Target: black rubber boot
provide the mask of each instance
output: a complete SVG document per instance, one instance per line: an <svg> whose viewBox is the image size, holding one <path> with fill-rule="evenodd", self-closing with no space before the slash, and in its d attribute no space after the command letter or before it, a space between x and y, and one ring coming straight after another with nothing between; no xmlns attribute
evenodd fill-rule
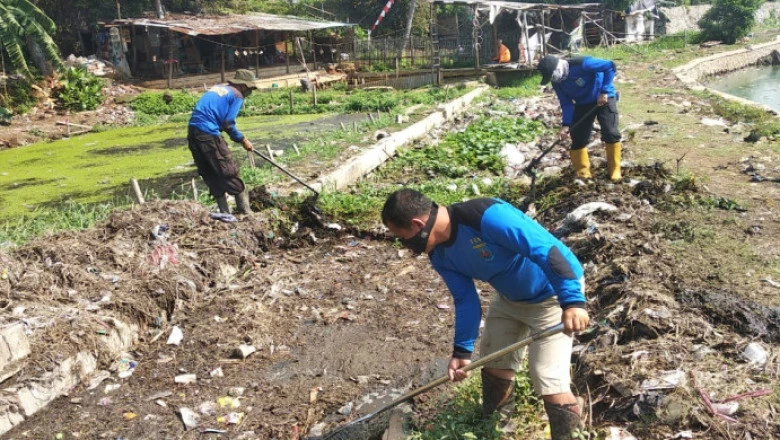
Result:
<svg viewBox="0 0 780 440"><path fill-rule="evenodd" d="M581 407L576 403L565 405L560 405L549 403L545 401L544 405L548 418L550 426L551 440L572 440L572 433L582 429L581 418Z"/></svg>
<svg viewBox="0 0 780 440"><path fill-rule="evenodd" d="M221 213L230 214L230 211L228 203L225 195L221 195L223 196L215 197L215 198L218 208Z"/></svg>
<svg viewBox="0 0 780 440"><path fill-rule="evenodd" d="M481 371L483 395L483 405L482 410L483 418L487 419L491 417L494 412L499 409L510 404L514 404L513 394L514 388L514 380L501 379L488 373L484 369Z"/></svg>
<svg viewBox="0 0 780 440"><path fill-rule="evenodd" d="M250 205L249 196L247 191L244 191L235 196L236 202L236 212L240 214L251 214L252 212Z"/></svg>

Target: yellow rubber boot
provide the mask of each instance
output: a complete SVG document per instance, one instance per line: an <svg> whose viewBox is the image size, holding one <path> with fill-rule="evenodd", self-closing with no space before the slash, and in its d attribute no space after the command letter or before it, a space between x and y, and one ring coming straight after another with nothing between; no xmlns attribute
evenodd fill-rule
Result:
<svg viewBox="0 0 780 440"><path fill-rule="evenodd" d="M606 147L608 171L609 177L611 181L618 181L622 179L621 170L621 153L622 145L619 141L615 143L606 143Z"/></svg>
<svg viewBox="0 0 780 440"><path fill-rule="evenodd" d="M580 148L582 149L569 150L570 155L576 178L591 179L592 177L590 170L590 163L587 148Z"/></svg>

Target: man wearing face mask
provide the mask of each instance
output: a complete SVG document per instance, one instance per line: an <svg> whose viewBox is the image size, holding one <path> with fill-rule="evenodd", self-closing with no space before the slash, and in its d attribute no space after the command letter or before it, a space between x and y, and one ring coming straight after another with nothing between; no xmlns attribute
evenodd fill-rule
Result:
<svg viewBox="0 0 780 440"><path fill-rule="evenodd" d="M222 131L226 132L231 140L241 144L246 151L253 151L253 143L236 128L236 118L245 100L259 84L251 70L236 70L235 77L226 84L215 85L200 98L193 111L188 126L188 145L198 170L199 175L203 178L222 213L230 213L225 193L235 196L237 212L243 214L251 213L248 194L245 190L245 186L239 175L239 169L226 142L221 134Z"/></svg>
<svg viewBox="0 0 780 440"><path fill-rule="evenodd" d="M455 306L455 330L452 356L448 366L448 376L453 381L459 381L468 376L461 369L469 363L480 328L481 306L474 280L486 281L496 290L486 317L479 353L484 356L504 348L535 332L563 323L565 332L532 343L528 348L529 371L535 391L542 396L550 424L552 440L572 439L572 433L581 428L580 416L582 409L571 391L569 366L572 350L572 334L586 329L590 320L585 305L583 269L575 256L566 246L535 221L507 202L493 198L475 199L446 207L437 205L419 191L401 188L386 199L381 215L384 225L410 249L416 254L427 253L433 268L441 275L453 297ZM485 366L482 371L483 401L483 416L489 417L499 408L513 401L514 378L526 351L521 349Z"/></svg>
<svg viewBox="0 0 780 440"><path fill-rule="evenodd" d="M613 61L586 56L576 56L569 59L562 59L552 55L547 55L538 63L538 69L542 76L541 85L551 82L562 109L562 127L559 134L561 140L571 137L570 155L576 176L585 179L591 179L590 163L586 146L589 142L594 120L598 118L601 130L601 139L606 145L609 180L618 181L622 178L620 169L621 153L621 135L618 129L617 95L613 83L616 73L616 67ZM569 133L572 122L576 124Z"/></svg>

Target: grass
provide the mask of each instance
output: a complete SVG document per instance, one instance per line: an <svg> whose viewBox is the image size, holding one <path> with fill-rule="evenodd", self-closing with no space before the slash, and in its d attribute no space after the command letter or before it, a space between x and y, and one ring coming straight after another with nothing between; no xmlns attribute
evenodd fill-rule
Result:
<svg viewBox="0 0 780 440"><path fill-rule="evenodd" d="M3 203L0 207L0 219L7 219L27 213L41 213L47 209L57 209L63 202L92 203L110 202L130 194L128 182L135 177L143 188L152 188L164 197L170 196L184 183L188 183L196 174L186 139L186 124L164 123L153 126L124 128L45 143L37 143L26 147L0 151L0 161L7 165L0 175L0 193ZM319 119L327 115L310 116L256 117L242 119L238 125L248 135L257 139L292 136L300 123ZM233 147L234 155L239 158L246 156L240 147Z"/></svg>
<svg viewBox="0 0 780 440"><path fill-rule="evenodd" d="M536 438L543 438L545 428L539 419L543 411L541 402L534 393L527 370L523 369L516 374L514 404L516 412L513 418L521 423L522 431L514 434L501 432L500 415L496 414L491 420L481 420L481 380L479 374L473 374L450 392L445 394L442 401L432 403L438 408L434 417L416 420L407 438L409 440L436 440L445 439L482 440L506 440Z"/></svg>

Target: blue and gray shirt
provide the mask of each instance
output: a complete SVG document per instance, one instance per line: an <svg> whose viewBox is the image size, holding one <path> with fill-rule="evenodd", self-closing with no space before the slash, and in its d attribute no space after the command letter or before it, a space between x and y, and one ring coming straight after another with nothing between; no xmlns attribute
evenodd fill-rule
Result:
<svg viewBox="0 0 780 440"><path fill-rule="evenodd" d="M582 57L578 56L569 60L569 73L565 80L552 84L560 103L562 111L562 126L568 126L572 124L574 105L591 104L596 102L599 95L606 92L609 98L617 97L613 82L616 72L616 67L613 61L586 56Z"/></svg>
<svg viewBox="0 0 780 440"><path fill-rule="evenodd" d="M584 307L586 302L582 285L583 268L571 250L538 223L510 204L499 199L481 198L451 205L448 209L452 228L449 240L434 247L429 256L432 266L442 277L453 296L456 316L454 343L455 353L472 353L478 336L481 317L481 306L474 279L488 282L500 294L509 300L537 303L556 295L562 308Z"/></svg>
<svg viewBox="0 0 780 440"><path fill-rule="evenodd" d="M218 137L221 131L225 131L233 142L243 142L244 136L236 127L236 118L244 102L244 98L238 91L226 84L220 84L214 86L199 99L192 113L189 124L204 132Z"/></svg>

